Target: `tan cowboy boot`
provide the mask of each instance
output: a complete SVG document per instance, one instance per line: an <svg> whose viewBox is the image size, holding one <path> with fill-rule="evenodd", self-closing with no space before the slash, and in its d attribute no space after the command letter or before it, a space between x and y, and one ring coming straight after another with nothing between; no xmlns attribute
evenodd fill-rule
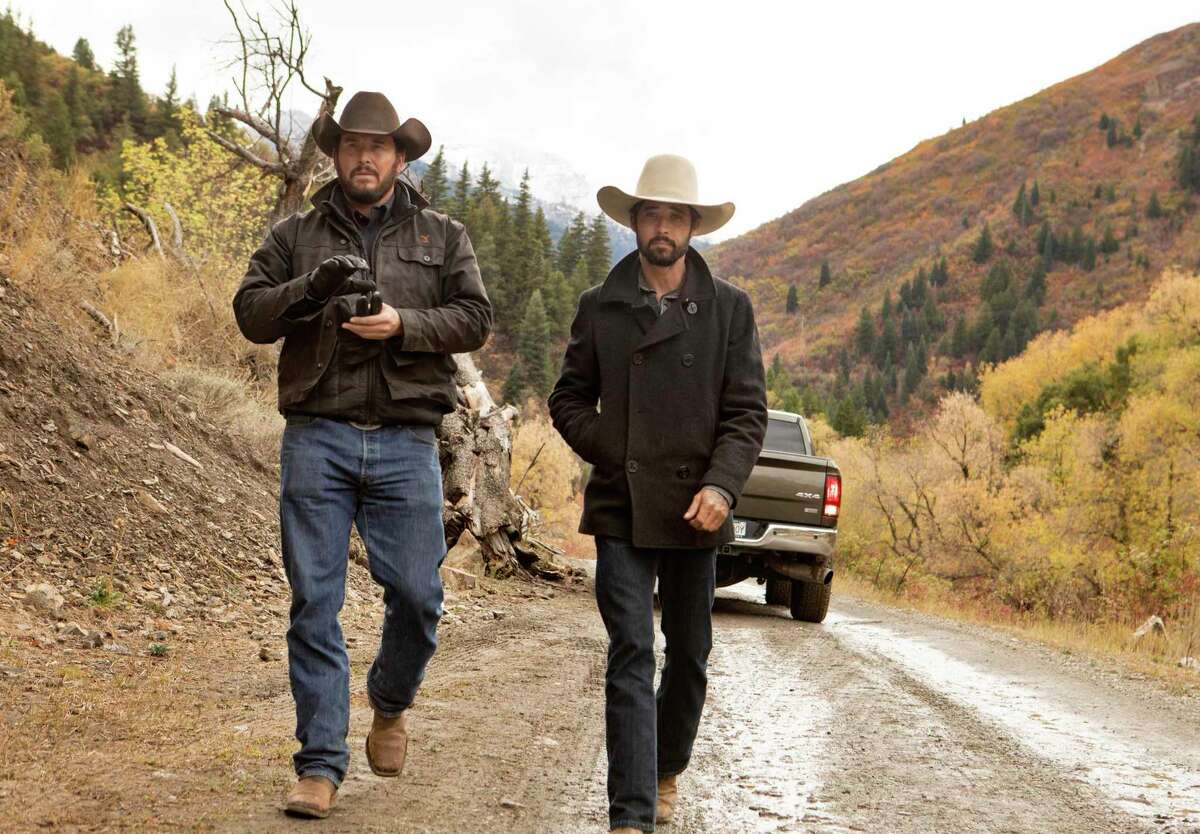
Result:
<svg viewBox="0 0 1200 834"><path fill-rule="evenodd" d="M676 781L678 776L673 775L658 779L656 811L656 822L664 824L672 822L674 812L678 797Z"/></svg>
<svg viewBox="0 0 1200 834"><path fill-rule="evenodd" d="M408 710L393 718L384 717L375 711L372 727L366 739L366 755L371 770L375 775L385 777L396 777L400 775L405 763L408 743L407 722Z"/></svg>
<svg viewBox="0 0 1200 834"><path fill-rule="evenodd" d="M322 776L305 776L300 778L286 800L285 811L291 815L323 819L329 816L338 789L331 780Z"/></svg>

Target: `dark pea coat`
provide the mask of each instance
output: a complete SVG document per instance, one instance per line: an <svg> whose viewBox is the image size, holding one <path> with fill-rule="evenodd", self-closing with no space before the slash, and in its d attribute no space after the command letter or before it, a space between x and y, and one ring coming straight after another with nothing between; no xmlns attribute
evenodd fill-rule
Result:
<svg viewBox="0 0 1200 834"><path fill-rule="evenodd" d="M638 290L639 256L634 252L615 265L604 283L581 294L559 378L548 400L554 426L577 454L593 466L584 495L581 533L623 538L640 547L699 548L715 546L732 540L732 516L714 533L695 531L683 517L696 492L704 485L721 486L736 501L758 457L767 425L764 371L751 302L746 292L713 276L703 258L689 246L680 298L658 317Z"/></svg>

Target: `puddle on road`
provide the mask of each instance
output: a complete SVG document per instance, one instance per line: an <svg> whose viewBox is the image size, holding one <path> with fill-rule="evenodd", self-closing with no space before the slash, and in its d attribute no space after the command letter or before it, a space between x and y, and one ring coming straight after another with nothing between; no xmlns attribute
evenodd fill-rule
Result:
<svg viewBox="0 0 1200 834"><path fill-rule="evenodd" d="M697 767L680 779L681 792L688 798L673 829L679 832L806 832L818 825L821 832L840 832L816 796L822 787L826 732L831 723L831 706L825 694L814 690L796 671L794 645L783 651L773 645L760 617L772 616L761 604L761 590L740 588L720 590L719 597L757 603L754 622L738 622L718 605L715 643L709 666L710 678L708 699L694 755ZM790 635L793 624L789 619L784 635Z"/></svg>
<svg viewBox="0 0 1200 834"><path fill-rule="evenodd" d="M854 650L878 655L907 669L932 689L1000 724L1040 757L1051 760L1071 774L1096 787L1126 813L1151 820L1162 815L1175 819L1194 816L1200 804L1200 768L1195 763L1196 751L1183 751L1180 757L1193 763L1168 762L1155 757L1132 737L1095 724L1077 713L1036 695L1018 681L979 670L936 649L865 620L842 616L831 611L824 624L839 640Z"/></svg>

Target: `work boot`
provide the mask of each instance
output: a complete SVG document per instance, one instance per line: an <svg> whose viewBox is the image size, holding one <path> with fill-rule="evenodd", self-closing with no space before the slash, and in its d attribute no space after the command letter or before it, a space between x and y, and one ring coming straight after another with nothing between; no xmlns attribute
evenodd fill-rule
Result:
<svg viewBox="0 0 1200 834"><path fill-rule="evenodd" d="M290 815L322 819L328 817L338 789L331 780L322 776L302 776L287 797L285 811Z"/></svg>
<svg viewBox="0 0 1200 834"><path fill-rule="evenodd" d="M656 811L656 822L662 824L672 822L674 812L678 797L678 792L676 783L677 775L663 777L658 780Z"/></svg>
<svg viewBox="0 0 1200 834"><path fill-rule="evenodd" d="M375 711L372 726L366 740L366 755L371 770L375 775L383 777L396 777L400 775L405 763L408 743L407 710L392 718L382 716Z"/></svg>

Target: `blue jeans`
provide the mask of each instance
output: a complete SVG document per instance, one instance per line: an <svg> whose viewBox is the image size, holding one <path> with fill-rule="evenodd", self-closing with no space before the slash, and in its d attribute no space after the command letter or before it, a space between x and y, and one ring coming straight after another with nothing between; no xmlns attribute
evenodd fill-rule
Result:
<svg viewBox="0 0 1200 834"><path fill-rule="evenodd" d="M707 661L712 645L712 611L715 583L715 549L636 548L626 540L597 536L596 594L599 609L609 636L605 707L610 828L631 827L644 831L654 831L658 778L678 774L688 766L706 695ZM657 577L662 611L661 629L665 638L665 662L659 687L655 693L653 589Z"/></svg>
<svg viewBox="0 0 1200 834"><path fill-rule="evenodd" d="M392 426L362 431L345 422L304 416L290 417L282 439L280 512L283 560L292 595L287 641L290 683L296 706L296 736L302 747L293 757L297 775L322 775L340 785L349 764L349 662L338 617L344 601L350 527L353 522L365 544L371 576L384 590L385 615L380 646L366 681L371 706L388 717L396 715L411 705L436 646L436 628L442 612L443 592L438 570L446 552L442 514L442 482L435 430L428 426Z"/></svg>

